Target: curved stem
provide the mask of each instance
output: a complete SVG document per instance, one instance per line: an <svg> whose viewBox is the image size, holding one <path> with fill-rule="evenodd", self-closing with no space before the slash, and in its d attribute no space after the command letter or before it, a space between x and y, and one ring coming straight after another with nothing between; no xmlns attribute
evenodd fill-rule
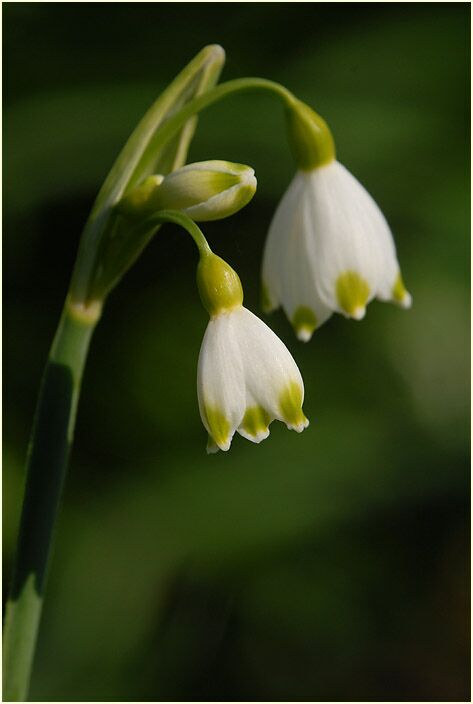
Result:
<svg viewBox="0 0 473 704"><path fill-rule="evenodd" d="M166 129L172 130L176 129L175 124L180 124L191 116L197 113L221 99L236 93L251 91L266 91L274 94L282 100L287 106L291 106L296 100L295 96L286 88L282 85L274 81L257 77L248 77L233 80L222 83L210 90L188 102L185 106L175 113L162 127L160 131L161 135L165 134Z"/></svg>
<svg viewBox="0 0 473 704"><path fill-rule="evenodd" d="M161 224L172 223L179 225L190 234L196 245L201 256L207 254L211 253L210 247L205 237L200 229L193 220L181 211L167 210L162 210L152 215L143 223L142 228L148 231Z"/></svg>
<svg viewBox="0 0 473 704"><path fill-rule="evenodd" d="M287 89L279 83L270 80L254 77L248 77L225 82L186 103L186 105L175 113L163 124L150 141L148 147L139 164L140 169L144 171L148 170L151 174L153 165L154 155L157 149L171 139L187 120L213 104L224 98L237 93L251 91L266 91L274 94L281 99L288 108L296 101L295 96Z"/></svg>
<svg viewBox="0 0 473 704"><path fill-rule="evenodd" d="M72 306L66 302L47 363L39 396L32 436L28 454L26 484L20 527L19 539L10 595L7 603L3 647L3 700L8 701L26 701L42 607L53 536L73 436L80 386L91 337L100 314L100 307L85 309Z"/></svg>

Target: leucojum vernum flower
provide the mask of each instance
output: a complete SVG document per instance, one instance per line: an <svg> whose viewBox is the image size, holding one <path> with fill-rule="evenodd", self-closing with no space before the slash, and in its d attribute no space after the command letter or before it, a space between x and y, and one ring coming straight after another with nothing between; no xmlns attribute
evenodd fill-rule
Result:
<svg viewBox="0 0 473 704"><path fill-rule="evenodd" d="M268 425L275 418L285 422L288 427L300 432L309 424L302 410L304 391L302 378L298 368L287 348L265 323L243 306L243 292L239 277L233 269L219 257L210 252L202 254L198 269L198 284L202 301L211 316L201 348L198 366L198 394L201 417L209 435L208 451L228 450L235 430L253 442L258 443L269 435Z"/></svg>
<svg viewBox="0 0 473 704"><path fill-rule="evenodd" d="M392 234L384 216L370 195L348 170L336 160L333 138L325 122L310 108L299 102L290 119L291 136L299 168L276 212L270 227L263 258L263 307L268 312L282 305L300 340L308 341L317 327L321 326L335 311L358 321L364 317L367 303L375 297L385 301L393 301L405 308L410 307L412 298L404 287Z"/></svg>
<svg viewBox="0 0 473 704"><path fill-rule="evenodd" d="M229 449L235 432L257 444L269 435L269 424L276 418L300 433L309 423L303 412L304 386L299 368L287 348L263 321L243 306L242 288L238 274L211 249L197 223L229 217L249 203L257 188L253 168L218 159L186 164L187 152L197 125L197 114L214 103L242 91L267 91L284 105L289 144L298 170L278 208L269 229L262 267L264 310L282 306L300 339L306 341L335 311L359 321L364 315L367 303L375 297L409 307L412 299L403 284L392 235L381 211L359 182L336 160L333 137L321 117L280 84L260 78L242 78L217 85L225 55L221 46L208 46L201 51L158 98L133 132L100 190L84 230L60 322L50 352L39 397L27 468L27 477L15 571L6 613L4 648L4 699L19 702L26 698L42 606L49 555L73 433L81 380L92 334L102 314L106 299L158 230L168 221L177 224L190 234L198 248L197 282L201 299L210 316L198 359L197 394L202 421L208 434L208 452Z"/></svg>

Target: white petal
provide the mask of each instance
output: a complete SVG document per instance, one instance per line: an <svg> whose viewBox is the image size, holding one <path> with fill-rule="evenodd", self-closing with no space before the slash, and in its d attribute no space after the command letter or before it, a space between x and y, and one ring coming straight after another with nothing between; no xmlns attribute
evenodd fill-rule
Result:
<svg viewBox="0 0 473 704"><path fill-rule="evenodd" d="M409 293L404 289L400 276L400 269L397 257L394 239L390 228L382 212L372 197L347 169L339 164L339 180L352 191L353 201L351 207L353 211L359 212L360 222L360 228L364 220L365 233L371 252L371 263L377 270L377 282L374 288L374 295L381 300L396 300L402 306L407 308L411 306L412 299ZM394 292L397 284L398 298L396 299ZM357 220L354 215L352 223ZM347 204L349 199L347 194L346 200Z"/></svg>
<svg viewBox="0 0 473 704"><path fill-rule="evenodd" d="M309 423L301 411L304 393L303 381L297 365L284 344L266 324L243 306L234 313L235 327L238 331L237 337L244 366L245 383L247 395L247 407L255 404L267 412L270 417L282 420L289 426L301 431ZM297 411L297 418L293 422L285 416L282 406L282 394L291 387L297 387L300 394L300 402Z"/></svg>
<svg viewBox="0 0 473 704"><path fill-rule="evenodd" d="M321 299L336 310L344 313L337 298L336 288L338 277L346 272L355 272L369 285L369 292L367 302L374 297L385 274L387 265L392 261L392 237L386 222L380 210L369 194L344 166L337 162L333 162L329 165L310 172L310 188L311 218L316 245L317 285ZM360 317L364 311L359 309L356 314Z"/></svg>
<svg viewBox="0 0 473 704"><path fill-rule="evenodd" d="M321 301L315 282L315 270L312 252L315 240L308 210L310 195L310 176L302 172L298 172L283 197L272 221L268 235L263 262L263 281L266 285L272 309L281 303L288 317L294 324L294 316L300 317L301 312L311 312L315 318L317 327L330 317L332 310ZM301 340L308 341L313 333L312 327L296 325L296 333Z"/></svg>
<svg viewBox="0 0 473 704"><path fill-rule="evenodd" d="M333 310L323 302L318 292L316 279L317 275L317 243L313 230L311 219L311 203L307 197L307 184L298 210L294 215L293 222L294 234L286 253L287 287L284 292L283 304L287 314L296 329L296 333L301 340L306 341L311 337L313 331L305 325L299 325L297 320L311 312L315 318L317 328L331 316ZM309 178L305 174L305 179Z"/></svg>
<svg viewBox="0 0 473 704"><path fill-rule="evenodd" d="M200 414L204 425L218 447L223 450L229 449L234 432L241 422L245 409L245 385L242 358L235 334L234 317L239 309L217 316L209 322L201 347L198 364L197 385Z"/></svg>
<svg viewBox="0 0 473 704"><path fill-rule="evenodd" d="M304 188L304 181L301 173L297 173L283 196L273 217L266 242L263 256L262 277L265 295L268 299L267 304L268 312L278 307L283 301L282 294L286 272L285 252L288 239L292 230L294 214L298 210L301 196Z"/></svg>

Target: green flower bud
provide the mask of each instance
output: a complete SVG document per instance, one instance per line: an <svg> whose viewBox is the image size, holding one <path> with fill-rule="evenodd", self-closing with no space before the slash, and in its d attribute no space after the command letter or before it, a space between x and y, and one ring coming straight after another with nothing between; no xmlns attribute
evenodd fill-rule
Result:
<svg viewBox="0 0 473 704"><path fill-rule="evenodd" d="M230 216L245 206L252 198L256 189L256 180L253 169L247 166L224 161L214 160L189 164L165 176L151 176L126 196L119 205L120 212L129 216L145 216L162 209L178 210L184 212L195 222L217 220Z"/></svg>
<svg viewBox="0 0 473 704"><path fill-rule="evenodd" d="M201 255L197 270L197 283L199 292L203 305L212 317L242 305L243 299L243 292L239 276L224 260L210 251Z"/></svg>
<svg viewBox="0 0 473 704"><path fill-rule="evenodd" d="M332 135L325 121L313 110L301 101L295 99L287 104L287 121L289 142L299 169L307 172L330 163L335 159L335 147Z"/></svg>
<svg viewBox="0 0 473 704"><path fill-rule="evenodd" d="M208 221L221 219L230 216L245 206L252 198L256 190L256 180L253 169L247 166L224 161L213 160L191 164L185 166L167 175L156 192L156 203L160 209L165 208L181 210L195 221Z"/></svg>

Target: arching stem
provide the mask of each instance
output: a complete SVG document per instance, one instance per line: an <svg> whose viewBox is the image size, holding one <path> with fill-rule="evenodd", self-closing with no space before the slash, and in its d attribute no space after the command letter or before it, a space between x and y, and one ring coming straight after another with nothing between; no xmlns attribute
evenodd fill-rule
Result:
<svg viewBox="0 0 473 704"><path fill-rule="evenodd" d="M181 211L167 210L162 210L154 214L145 220L142 226L143 230L151 230L162 224L169 223L177 224L187 231L194 241L199 251L200 256L211 253L210 247L205 237L200 229L194 221Z"/></svg>
<svg viewBox="0 0 473 704"><path fill-rule="evenodd" d="M287 89L279 83L265 79L253 77L231 80L221 84L188 102L184 107L179 110L158 130L150 141L149 146L139 164L140 171L152 171L153 165L153 156L157 149L161 148L168 140L172 138L187 120L217 102L225 98L238 93L256 91L270 92L282 100L286 107L291 107L296 101L295 96Z"/></svg>

